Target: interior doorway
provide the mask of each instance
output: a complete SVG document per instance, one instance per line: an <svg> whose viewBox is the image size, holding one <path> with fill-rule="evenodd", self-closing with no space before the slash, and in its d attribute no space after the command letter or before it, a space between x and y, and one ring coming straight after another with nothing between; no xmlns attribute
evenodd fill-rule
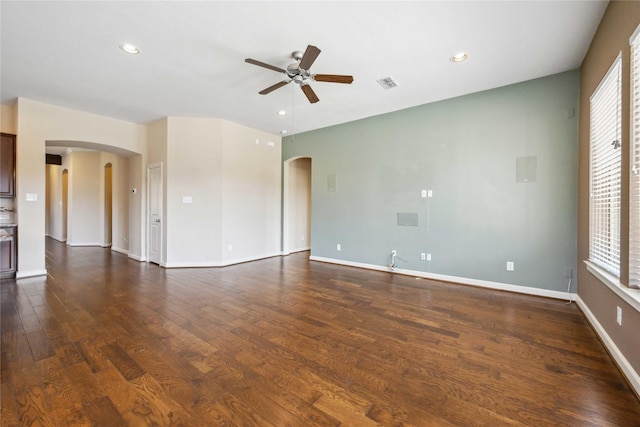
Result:
<svg viewBox="0 0 640 427"><path fill-rule="evenodd" d="M308 157L297 157L284 161L283 234L283 253L287 254L311 249L312 178L312 159Z"/></svg>
<svg viewBox="0 0 640 427"><path fill-rule="evenodd" d="M104 242L103 247L112 247L112 237L113 199L113 172L111 163L107 163L105 166L104 177Z"/></svg>

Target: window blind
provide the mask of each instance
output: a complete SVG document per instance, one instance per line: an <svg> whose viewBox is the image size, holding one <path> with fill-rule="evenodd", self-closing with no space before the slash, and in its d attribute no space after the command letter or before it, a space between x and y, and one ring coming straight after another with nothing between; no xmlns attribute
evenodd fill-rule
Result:
<svg viewBox="0 0 640 427"><path fill-rule="evenodd" d="M629 218L629 287L640 288L640 26L630 40L631 48L631 110L630 117L631 139L630 163Z"/></svg>
<svg viewBox="0 0 640 427"><path fill-rule="evenodd" d="M618 277L620 272L620 219L621 197L621 150L620 146L621 124L621 59L620 54L592 95L590 101L590 221L589 260Z"/></svg>

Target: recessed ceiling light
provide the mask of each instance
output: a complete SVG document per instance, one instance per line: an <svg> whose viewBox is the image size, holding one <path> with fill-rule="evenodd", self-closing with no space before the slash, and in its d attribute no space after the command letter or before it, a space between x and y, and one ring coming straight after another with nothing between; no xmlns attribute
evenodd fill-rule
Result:
<svg viewBox="0 0 640 427"><path fill-rule="evenodd" d="M278 115L283 116L287 115L287 112L283 110L281 110L277 112Z"/></svg>
<svg viewBox="0 0 640 427"><path fill-rule="evenodd" d="M140 51L137 47L131 44L125 43L118 46L125 52L131 54L138 54Z"/></svg>
<svg viewBox="0 0 640 427"><path fill-rule="evenodd" d="M467 59L468 57L467 53L463 52L460 52L451 57L450 61L451 60L453 62L461 62Z"/></svg>
<svg viewBox="0 0 640 427"><path fill-rule="evenodd" d="M287 130L282 130L279 132L283 135L287 134Z"/></svg>

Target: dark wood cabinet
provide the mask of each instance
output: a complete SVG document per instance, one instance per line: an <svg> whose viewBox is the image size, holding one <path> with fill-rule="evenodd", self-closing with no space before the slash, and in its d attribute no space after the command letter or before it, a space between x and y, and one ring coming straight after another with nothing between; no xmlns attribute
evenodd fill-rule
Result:
<svg viewBox="0 0 640 427"><path fill-rule="evenodd" d="M14 135L1 133L0 156L0 197L15 197L15 158L16 136Z"/></svg>

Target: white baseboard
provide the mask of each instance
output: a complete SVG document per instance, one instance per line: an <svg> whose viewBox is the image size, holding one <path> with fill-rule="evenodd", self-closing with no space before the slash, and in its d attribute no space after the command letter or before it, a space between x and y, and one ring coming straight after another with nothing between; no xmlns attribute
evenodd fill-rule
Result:
<svg viewBox="0 0 640 427"><path fill-rule="evenodd" d="M16 272L16 279L21 279L47 275L47 270L45 269L41 269L43 270L37 270L23 271L21 270Z"/></svg>
<svg viewBox="0 0 640 427"><path fill-rule="evenodd" d="M303 248L299 248L291 249L288 254L300 252L308 251L312 248L308 247L301 247Z"/></svg>
<svg viewBox="0 0 640 427"><path fill-rule="evenodd" d="M239 258L230 260L218 261L190 262L173 262L161 263L161 266L167 268L191 268L214 267L221 267L253 261L279 256L283 254L280 252L273 252L275 253L266 254L255 256L243 258Z"/></svg>
<svg viewBox="0 0 640 427"><path fill-rule="evenodd" d="M146 260L145 258L135 254L131 253L127 253L127 254L129 258L139 262L145 262Z"/></svg>
<svg viewBox="0 0 640 427"><path fill-rule="evenodd" d="M67 241L66 245L74 247L104 247L104 244L101 242L75 242Z"/></svg>
<svg viewBox="0 0 640 427"><path fill-rule="evenodd" d="M51 234L46 234L46 238L47 237L51 238L57 241L62 243L66 243L67 241L67 239L60 236L56 236Z"/></svg>
<svg viewBox="0 0 640 427"><path fill-rule="evenodd" d="M129 254L128 250L121 248L113 246L111 246L111 250L115 252L121 253L127 255Z"/></svg>
<svg viewBox="0 0 640 427"><path fill-rule="evenodd" d="M383 266L342 260L315 256L311 255L309 260L330 263L361 268L411 276L416 277L454 283L512 292L558 299L575 300L577 294L517 285L503 283L469 278L456 276L452 276L413 270L401 269L390 270L388 266Z"/></svg>
<svg viewBox="0 0 640 427"><path fill-rule="evenodd" d="M640 398L640 376L631 365L625 357L588 307L578 295L575 302L585 315L587 319L600 338L610 354L636 393Z"/></svg>

